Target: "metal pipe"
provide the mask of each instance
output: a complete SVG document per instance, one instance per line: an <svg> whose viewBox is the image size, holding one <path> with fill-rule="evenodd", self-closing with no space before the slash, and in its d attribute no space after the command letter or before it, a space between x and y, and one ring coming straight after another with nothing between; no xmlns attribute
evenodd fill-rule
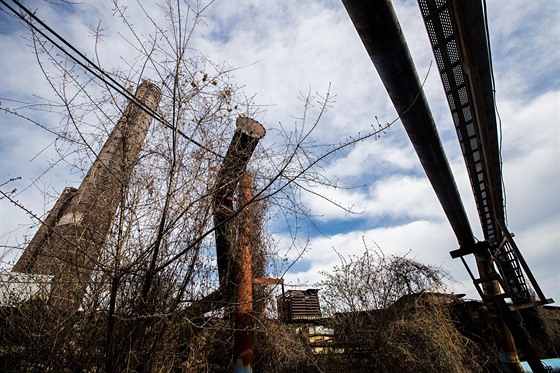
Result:
<svg viewBox="0 0 560 373"><path fill-rule="evenodd" d="M253 226L254 217L252 205L248 203L252 200L252 186L253 180L251 175L246 172L241 179L239 186L238 201L238 206L245 206L244 210L239 214L240 222L238 227L239 237L239 241L236 265L237 265L236 308L234 314L235 329L234 336L234 350L233 355L234 369L234 373L252 372L253 350L253 317L252 260L253 238L254 237Z"/></svg>
<svg viewBox="0 0 560 373"><path fill-rule="evenodd" d="M390 0L380 1L341 0L345 7L388 93L447 217L461 247L467 250L474 249L475 242L471 228L432 116L396 15ZM512 336L504 322L497 314L492 302L486 302L490 316L494 324L494 330L501 356L508 357L501 364L509 370L514 371L521 370ZM478 268L481 278L492 278L495 272L493 266L483 255L475 254ZM484 292L491 297L500 294L500 287L496 280L484 282Z"/></svg>
<svg viewBox="0 0 560 373"><path fill-rule="evenodd" d="M241 116L237 118L235 132L216 179L214 189L213 209L218 270L220 286L227 296L231 295L231 291L234 281L231 281L230 261L233 233L228 231L229 221L234 214L233 205L233 194L260 139L265 136L266 131L260 123L247 117Z"/></svg>
<svg viewBox="0 0 560 373"><path fill-rule="evenodd" d="M247 203L252 199L252 178L246 171L246 167L260 139L264 137L266 132L263 126L255 120L240 115L236 123L237 127L215 182L213 205L218 272L220 285L219 289L225 296L226 300L230 299L235 288L235 300L237 305L234 312L235 331L234 336L234 349L233 356L235 373L252 373L253 343L252 320L252 263L251 252L252 228L251 205ZM239 239L237 250L234 243L235 235L231 228L230 221L235 214L233 206L234 191L239 182L239 206L245 206L246 211L239 214L240 226L238 231Z"/></svg>
<svg viewBox="0 0 560 373"><path fill-rule="evenodd" d="M433 119L406 43L390 1L377 1L343 0L344 5L373 63L381 78L426 173L448 219L461 247L471 247L475 243L470 225Z"/></svg>

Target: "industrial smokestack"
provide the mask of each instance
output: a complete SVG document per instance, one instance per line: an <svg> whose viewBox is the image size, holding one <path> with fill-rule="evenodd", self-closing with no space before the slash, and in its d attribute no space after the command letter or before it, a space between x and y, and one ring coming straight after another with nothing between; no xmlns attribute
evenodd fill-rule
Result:
<svg viewBox="0 0 560 373"><path fill-rule="evenodd" d="M159 87L145 80L138 88L135 97L143 104L144 109L134 102L128 104L121 118L113 130L77 191L67 189L63 194L46 220L26 250L12 271L34 274L54 275L53 285L49 304L66 311L74 311L78 309L93 271L110 230L117 210L129 181L133 167L146 137L152 118L148 111L156 111L162 96Z"/></svg>
<svg viewBox="0 0 560 373"><path fill-rule="evenodd" d="M252 372L253 346L252 317L252 276L251 239L253 226L251 210L252 206L248 205L252 197L252 178L246 171L246 167L258 143L267 134L264 128L259 122L241 115L237 120L237 127L215 182L213 206L217 260L220 286L218 292L224 296L226 301L234 300L236 304L233 314L235 323L233 360L234 358L234 372ZM236 234L233 229L232 220L236 213L233 205L234 191L239 186L238 207L247 205L240 215L238 231L239 239L236 246L235 241Z"/></svg>
<svg viewBox="0 0 560 373"><path fill-rule="evenodd" d="M266 132L263 126L258 122L247 117L240 116L237 120L236 129L215 181L213 206L217 259L220 288L230 295L234 281L231 281L230 260L233 246L232 242L233 232L228 231L229 221L234 214L233 201L233 193L245 172L246 167L260 139L264 137Z"/></svg>

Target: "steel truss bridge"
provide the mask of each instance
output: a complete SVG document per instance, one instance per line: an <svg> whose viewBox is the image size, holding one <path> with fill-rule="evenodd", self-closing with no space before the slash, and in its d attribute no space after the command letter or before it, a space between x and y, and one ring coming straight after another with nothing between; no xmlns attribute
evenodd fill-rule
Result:
<svg viewBox="0 0 560 373"><path fill-rule="evenodd" d="M427 31L458 137L473 192L484 237L483 242L475 240L439 137L435 123L426 100L405 40L390 0L361 1L357 0L343 0L344 5L370 57L382 80L457 238L460 248L451 251L452 258L461 258L492 318L502 364L509 371L523 371L517 359L516 343L522 350L533 372L544 372L544 367L534 353L528 337L519 320L518 311L553 302L545 297L506 226L500 148L496 115L494 83L485 4L485 0L418 0L421 13ZM474 255L478 271L476 276L463 258L468 255Z"/></svg>
<svg viewBox="0 0 560 373"><path fill-rule="evenodd" d="M474 195L486 244L482 248L491 251L491 258L496 264L502 278L500 284L517 308L532 306L534 302L523 272L525 272L539 298L536 302L543 304L549 302L544 296L506 227L504 215L501 162L496 114L492 67L485 11L480 1L453 2L428 0L420 0L419 2L449 106L452 115ZM477 252L476 248L462 248L451 253L454 258Z"/></svg>

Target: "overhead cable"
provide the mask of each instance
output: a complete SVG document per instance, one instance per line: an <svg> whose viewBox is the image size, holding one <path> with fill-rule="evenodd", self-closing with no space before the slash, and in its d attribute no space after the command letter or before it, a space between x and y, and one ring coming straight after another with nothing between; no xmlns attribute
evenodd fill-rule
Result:
<svg viewBox="0 0 560 373"><path fill-rule="evenodd" d="M32 12L17 0L12 0L17 6L31 18L43 27L56 38L67 46L82 59L87 63L85 63L79 59L54 40L21 13L12 7L4 0L0 0L0 2L27 24L30 27L41 35L52 44L65 54L72 60L123 96L134 103L141 109L153 118L157 120L170 129L177 132L181 136L195 145L223 159L223 156L208 148L184 133L166 120L156 112L148 107L131 93L110 75L88 58L75 47L40 19Z"/></svg>

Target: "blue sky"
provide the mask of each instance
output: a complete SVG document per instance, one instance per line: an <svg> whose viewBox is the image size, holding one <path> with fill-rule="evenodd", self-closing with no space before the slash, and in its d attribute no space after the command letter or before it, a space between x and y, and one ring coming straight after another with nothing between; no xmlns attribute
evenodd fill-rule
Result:
<svg viewBox="0 0 560 373"><path fill-rule="evenodd" d="M312 138L319 143L332 143L370 130L372 125L394 121L396 114L375 70L340 1L247 1L216 1L209 6L191 41L192 55L202 55L219 64L236 67L232 79L263 108L256 118L272 132L280 124L291 126L302 113L301 93L324 94L329 89L336 96L334 105L321 120ZM560 1L487 1L498 109L502 120L504 173L509 227L546 295L560 301L560 168L559 163ZM322 173L353 189L322 189L318 187L315 191L358 213L350 214L310 194L301 196L313 216L313 223L303 226L300 247L285 254L292 260L309 241L302 262L292 267L285 277L288 282L311 284L321 279L320 271L327 271L339 262L336 251L344 255L360 254L364 240L370 245L377 244L386 254L410 252L410 257L448 269L459 282L451 285L451 289L475 297L475 292L460 261L451 259L448 253L458 245L400 123L396 123L378 140L369 139L326 159ZM23 178L1 189L19 188L18 200L35 211L46 212L64 186L79 183L79 173L71 173L61 164L39 177L56 156L49 145L54 140L39 129L2 113L0 117L0 184L12 177ZM127 69L137 56L121 21L113 16L113 6L108 2L85 1L74 4L28 0L27 5L56 30L90 56L94 55L95 40L90 36L89 25L101 24L105 36L98 46L99 61L107 69ZM416 1L396 1L394 5L421 79L426 78L425 91L476 237L482 238L476 211L465 168L439 77L431 63L433 57ZM35 61L32 50L22 38L27 32L0 13L0 96L3 106L12 98L34 101L34 96L47 97L52 94ZM1 199L0 244L10 246L22 243L33 220ZM136 1L118 2L126 6L130 21L142 35L152 33ZM17 250L3 249L3 266L7 268L17 255ZM154 18L162 17L162 10L151 2L142 2ZM280 244L289 242L280 225L271 228ZM56 116L43 113L36 118L49 123L56 123ZM274 146L275 136L266 136L262 146ZM50 197L44 198L41 191L47 191Z"/></svg>

